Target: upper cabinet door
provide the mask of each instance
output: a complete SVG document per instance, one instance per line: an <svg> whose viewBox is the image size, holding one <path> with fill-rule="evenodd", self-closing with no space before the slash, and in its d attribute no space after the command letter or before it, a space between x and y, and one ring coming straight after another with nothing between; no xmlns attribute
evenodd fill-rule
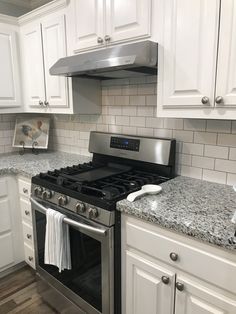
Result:
<svg viewBox="0 0 236 314"><path fill-rule="evenodd" d="M23 54L24 58L23 63L23 69L25 77L24 79L25 81L25 105L27 106L40 108L43 104L46 98L45 91L45 87L43 59L41 28L40 24L30 24L22 28L22 34Z"/></svg>
<svg viewBox="0 0 236 314"><path fill-rule="evenodd" d="M49 71L50 67L59 59L66 56L66 50L65 27L65 16L61 15L49 19L42 22L43 51L44 57L45 78L46 92L46 98L47 104L49 108L64 108L68 107L68 97L67 93L68 89L67 82L67 78L59 76L50 76Z"/></svg>
<svg viewBox="0 0 236 314"><path fill-rule="evenodd" d="M236 108L236 2L233 0L222 0L221 3L221 10L220 29L219 42L218 65L217 71L216 92L216 107L235 106Z"/></svg>
<svg viewBox="0 0 236 314"><path fill-rule="evenodd" d="M72 31L73 41L74 41L73 48L74 51L78 50L87 49L92 47L101 46L104 44L104 30L105 24L104 17L105 0L73 0L70 7L71 11L70 15L71 21L68 21L69 27Z"/></svg>
<svg viewBox="0 0 236 314"><path fill-rule="evenodd" d="M4 108L19 107L21 106L20 78L19 71L19 62L17 50L16 39L16 33L5 25L0 24L0 67L1 71L0 88L0 108Z"/></svg>
<svg viewBox="0 0 236 314"><path fill-rule="evenodd" d="M106 34L107 42L123 41L127 40L132 39L150 36L151 30L151 0L106 0Z"/></svg>
<svg viewBox="0 0 236 314"><path fill-rule="evenodd" d="M162 22L162 36L159 47L159 64L158 87L158 104L159 108L169 109L180 108L180 116L184 117L184 108L201 109L214 107L214 91L215 83L219 20L220 4L220 0L163 0Z"/></svg>

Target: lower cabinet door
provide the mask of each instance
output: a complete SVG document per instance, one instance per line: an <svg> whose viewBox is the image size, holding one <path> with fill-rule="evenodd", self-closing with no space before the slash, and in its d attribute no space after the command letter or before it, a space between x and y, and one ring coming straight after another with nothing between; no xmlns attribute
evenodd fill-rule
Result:
<svg viewBox="0 0 236 314"><path fill-rule="evenodd" d="M232 299L228 297L222 292L222 294L209 288L204 286L204 282L200 284L184 276L177 276L176 283L176 293L175 314L236 314L236 297Z"/></svg>
<svg viewBox="0 0 236 314"><path fill-rule="evenodd" d="M175 281L175 274L168 270L131 252L126 251L126 314L172 314L173 312L174 299Z"/></svg>

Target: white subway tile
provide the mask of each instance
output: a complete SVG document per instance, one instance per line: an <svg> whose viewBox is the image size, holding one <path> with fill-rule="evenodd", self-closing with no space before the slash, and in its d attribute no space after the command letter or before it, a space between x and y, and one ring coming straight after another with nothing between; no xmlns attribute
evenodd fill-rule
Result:
<svg viewBox="0 0 236 314"><path fill-rule="evenodd" d="M236 160L236 148L230 148L229 159L234 160Z"/></svg>
<svg viewBox="0 0 236 314"><path fill-rule="evenodd" d="M126 106L122 107L122 115L132 116L136 116L137 114L137 107L135 106Z"/></svg>
<svg viewBox="0 0 236 314"><path fill-rule="evenodd" d="M195 143L206 144L214 144L212 145L216 144L217 139L217 135L216 133L200 132L194 132L194 141Z"/></svg>
<svg viewBox="0 0 236 314"><path fill-rule="evenodd" d="M202 175L202 170L201 168L197 168L183 165L181 167L181 175L184 176L200 179L201 179Z"/></svg>
<svg viewBox="0 0 236 314"><path fill-rule="evenodd" d="M166 138L171 138L173 134L173 131L168 129L164 129L160 128L161 129L156 128L155 130L154 128L154 136L157 137L164 138L168 137Z"/></svg>
<svg viewBox="0 0 236 314"><path fill-rule="evenodd" d="M218 134L218 139L217 144L220 145L225 146L236 147L236 135L230 134Z"/></svg>
<svg viewBox="0 0 236 314"><path fill-rule="evenodd" d="M236 173L236 161L229 160L217 159L215 161L215 169L217 170L226 172L231 173Z"/></svg>
<svg viewBox="0 0 236 314"><path fill-rule="evenodd" d="M153 129L149 128L137 128L137 135L142 136L149 136L153 137L154 132Z"/></svg>
<svg viewBox="0 0 236 314"><path fill-rule="evenodd" d="M108 115L104 115L103 118L103 124L115 124L115 120L116 122L115 117L115 116Z"/></svg>
<svg viewBox="0 0 236 314"><path fill-rule="evenodd" d="M156 107L157 105L157 96L155 95L147 95L146 98L146 105L148 106L152 106Z"/></svg>
<svg viewBox="0 0 236 314"><path fill-rule="evenodd" d="M122 115L122 107L120 106L109 106L108 109L108 114L111 115Z"/></svg>
<svg viewBox="0 0 236 314"><path fill-rule="evenodd" d="M230 185L236 185L236 174L227 173L227 184Z"/></svg>
<svg viewBox="0 0 236 314"><path fill-rule="evenodd" d="M173 130L173 136L176 140L186 142L193 142L193 131L189 131L177 130Z"/></svg>
<svg viewBox="0 0 236 314"><path fill-rule="evenodd" d="M154 112L153 107L147 106L141 106L137 108L137 116L150 117L152 117Z"/></svg>
<svg viewBox="0 0 236 314"><path fill-rule="evenodd" d="M138 91L138 86L136 85L126 85L128 86L123 86L122 89L122 94L125 95L129 96L130 95L137 95Z"/></svg>
<svg viewBox="0 0 236 314"><path fill-rule="evenodd" d="M120 86L112 86L108 88L108 95L116 96L118 95L122 95L122 90Z"/></svg>
<svg viewBox="0 0 236 314"><path fill-rule="evenodd" d="M204 146L202 144L188 143L183 143L183 148L182 152L186 154L196 155L201 156L203 156L203 152Z"/></svg>
<svg viewBox="0 0 236 314"><path fill-rule="evenodd" d="M136 135L137 133L137 129L136 127L124 126L122 128L122 133L125 134Z"/></svg>
<svg viewBox="0 0 236 314"><path fill-rule="evenodd" d="M226 174L227 173L218 171L203 169L203 175L202 179L206 181L214 182L219 183L226 184Z"/></svg>
<svg viewBox="0 0 236 314"><path fill-rule="evenodd" d="M177 163L182 165L191 166L192 158L192 157L193 156L184 154L178 153L176 155L176 161Z"/></svg>
<svg viewBox="0 0 236 314"><path fill-rule="evenodd" d="M138 86L138 94L141 95L153 95L155 91L155 84L141 84L139 85Z"/></svg>
<svg viewBox="0 0 236 314"><path fill-rule="evenodd" d="M213 145L205 145L204 155L208 157L220 158L224 159L228 159L229 149L228 147L217 146Z"/></svg>
<svg viewBox="0 0 236 314"><path fill-rule="evenodd" d="M185 130L200 131L205 131L206 127L206 120L196 119L184 119L184 128Z"/></svg>
<svg viewBox="0 0 236 314"><path fill-rule="evenodd" d="M170 129L181 129L182 131L183 127L183 119L167 118L165 118L164 121L164 127Z"/></svg>
<svg viewBox="0 0 236 314"><path fill-rule="evenodd" d="M130 117L130 126L145 127L145 118L143 117Z"/></svg>
<svg viewBox="0 0 236 314"><path fill-rule="evenodd" d="M115 97L113 96L102 96L102 106L113 106L115 103Z"/></svg>
<svg viewBox="0 0 236 314"><path fill-rule="evenodd" d="M197 156L192 156L192 166L201 168L210 169L214 169L214 160L213 158Z"/></svg>
<svg viewBox="0 0 236 314"><path fill-rule="evenodd" d="M97 131L102 132L108 132L109 129L108 126L109 125L99 124L97 126Z"/></svg>
<svg viewBox="0 0 236 314"><path fill-rule="evenodd" d="M231 121L227 120L208 120L207 122L207 126L206 131L212 132L225 133L230 133L231 131Z"/></svg>
<svg viewBox="0 0 236 314"><path fill-rule="evenodd" d="M108 130L110 131L108 132L115 133L122 133L122 127L120 126L113 125L109 125Z"/></svg>
<svg viewBox="0 0 236 314"><path fill-rule="evenodd" d="M116 116L116 125L129 126L129 117L127 116Z"/></svg>
<svg viewBox="0 0 236 314"><path fill-rule="evenodd" d="M146 101L145 96L130 96L130 105L135 106L144 106L146 105Z"/></svg>
<svg viewBox="0 0 236 314"><path fill-rule="evenodd" d="M129 105L129 96L115 96L115 105L118 106L125 106Z"/></svg>
<svg viewBox="0 0 236 314"><path fill-rule="evenodd" d="M146 127L149 128L149 127L154 128L163 128L164 124L164 120L163 118L147 117L146 120Z"/></svg>

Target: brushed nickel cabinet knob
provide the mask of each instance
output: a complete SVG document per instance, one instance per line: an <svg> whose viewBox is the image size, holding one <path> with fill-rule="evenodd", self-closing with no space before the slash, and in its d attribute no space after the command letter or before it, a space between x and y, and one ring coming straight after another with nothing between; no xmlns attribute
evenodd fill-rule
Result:
<svg viewBox="0 0 236 314"><path fill-rule="evenodd" d="M184 284L180 283L181 282L176 282L176 287L179 291L183 291L184 289Z"/></svg>
<svg viewBox="0 0 236 314"><path fill-rule="evenodd" d="M165 276L162 276L161 279L164 284L168 284L170 280L169 277Z"/></svg>
<svg viewBox="0 0 236 314"><path fill-rule="evenodd" d="M221 96L217 96L215 99L216 104L220 104L223 103L223 97Z"/></svg>
<svg viewBox="0 0 236 314"><path fill-rule="evenodd" d="M201 100L202 104L208 104L209 102L209 98L206 96L204 96L204 98L203 96Z"/></svg>
<svg viewBox="0 0 236 314"><path fill-rule="evenodd" d="M178 259L178 254L173 252L171 252L170 255L171 260L173 261L177 261Z"/></svg>
<svg viewBox="0 0 236 314"><path fill-rule="evenodd" d="M98 37L97 39L97 43L102 44L103 42L103 38L102 37Z"/></svg>
<svg viewBox="0 0 236 314"><path fill-rule="evenodd" d="M107 34L104 38L106 42L109 42L111 39L112 38L108 35Z"/></svg>

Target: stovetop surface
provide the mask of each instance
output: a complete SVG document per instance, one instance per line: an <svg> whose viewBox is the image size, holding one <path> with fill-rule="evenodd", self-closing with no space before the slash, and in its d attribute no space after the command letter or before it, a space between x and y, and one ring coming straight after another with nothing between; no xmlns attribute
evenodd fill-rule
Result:
<svg viewBox="0 0 236 314"><path fill-rule="evenodd" d="M91 162L72 166L40 174L32 178L32 183L77 199L112 211L115 207L116 202L126 197L130 193L139 190L144 184L159 184L168 180L169 178L158 175L158 173L153 173L152 170L148 171L127 165L109 162L107 163L100 163L93 161Z"/></svg>

